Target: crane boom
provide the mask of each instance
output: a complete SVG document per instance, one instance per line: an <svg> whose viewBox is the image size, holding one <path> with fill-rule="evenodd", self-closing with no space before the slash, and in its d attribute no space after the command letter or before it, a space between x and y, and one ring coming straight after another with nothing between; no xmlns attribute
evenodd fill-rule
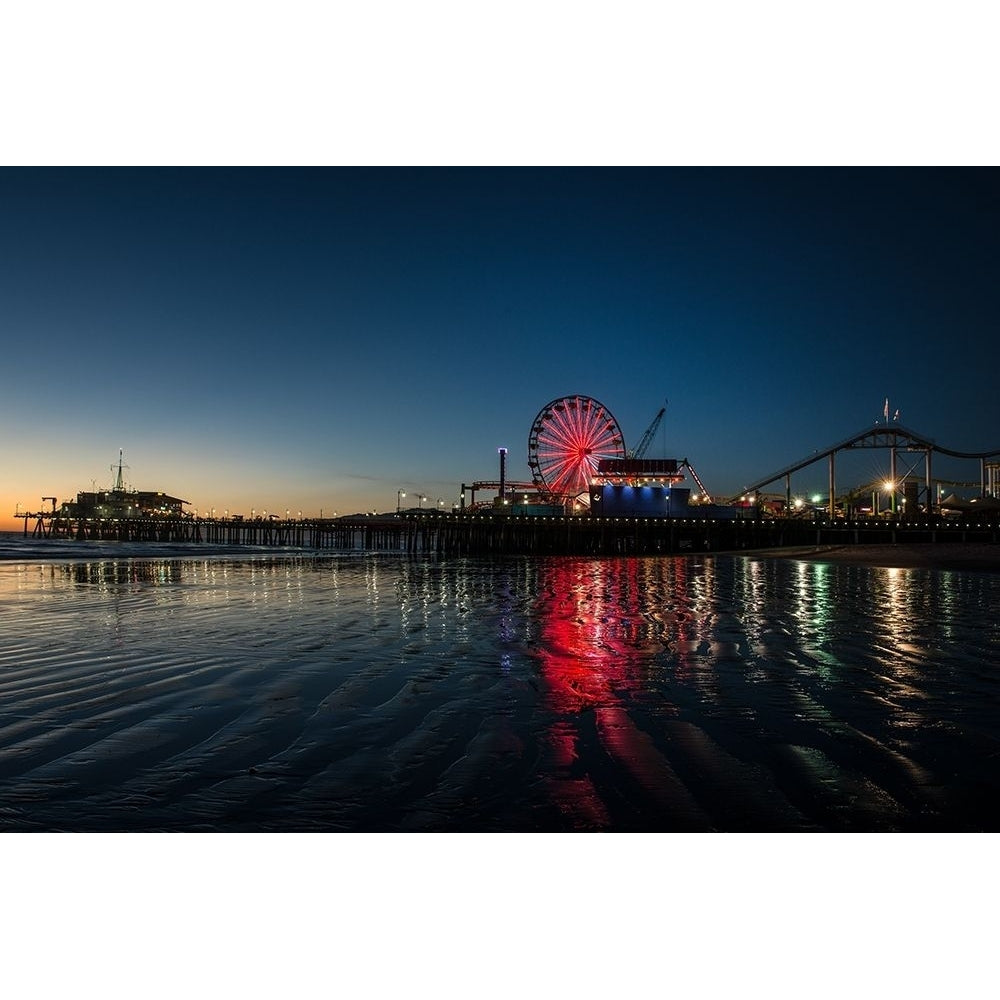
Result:
<svg viewBox="0 0 1000 1000"><path fill-rule="evenodd" d="M638 459L644 457L663 417L666 407L664 406L659 411L654 419L644 433L639 443L635 449L628 453L628 458L633 459Z"/></svg>

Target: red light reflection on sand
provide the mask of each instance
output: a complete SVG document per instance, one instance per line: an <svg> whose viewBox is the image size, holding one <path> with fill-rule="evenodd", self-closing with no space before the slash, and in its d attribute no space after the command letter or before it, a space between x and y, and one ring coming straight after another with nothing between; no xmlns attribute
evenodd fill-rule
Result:
<svg viewBox="0 0 1000 1000"><path fill-rule="evenodd" d="M675 804L679 794L685 794L666 760L629 714L629 696L647 694L649 673L657 669L652 657L663 653L668 636L687 632L688 616L670 611L664 619L649 611L658 604L650 586L676 594L686 594L686 560L680 559L657 563L634 558L615 561L553 561L540 572L538 617L541 623L541 669L546 688L546 707L557 716L547 733L552 799L575 827L600 828L611 825L607 807L592 777L593 745L590 712L600 748L615 766L624 768L648 795L661 800L669 789ZM591 744L586 759L580 751L589 739Z"/></svg>

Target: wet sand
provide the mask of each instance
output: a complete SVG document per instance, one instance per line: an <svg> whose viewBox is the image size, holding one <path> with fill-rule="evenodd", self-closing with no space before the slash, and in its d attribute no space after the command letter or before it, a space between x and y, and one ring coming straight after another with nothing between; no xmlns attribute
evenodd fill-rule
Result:
<svg viewBox="0 0 1000 1000"><path fill-rule="evenodd" d="M854 566L811 566L783 556L820 560L848 550L773 550L760 558L577 559L433 561L388 559L146 560L0 565L0 831L681 832L1000 830L1000 676L995 669L1000 632L995 616L1000 580L991 574L921 573L919 586L896 586L895 574Z"/></svg>
<svg viewBox="0 0 1000 1000"><path fill-rule="evenodd" d="M762 556L822 562L833 562L887 568L910 568L968 571L1000 572L1000 545L944 542L916 544L867 544L832 546L833 545L761 550L748 553L756 557Z"/></svg>

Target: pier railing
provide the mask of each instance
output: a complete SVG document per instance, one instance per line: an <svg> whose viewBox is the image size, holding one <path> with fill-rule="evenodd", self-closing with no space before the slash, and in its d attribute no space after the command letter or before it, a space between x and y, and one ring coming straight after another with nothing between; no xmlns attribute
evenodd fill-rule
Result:
<svg viewBox="0 0 1000 1000"><path fill-rule="evenodd" d="M572 517L488 514L447 514L434 512L427 515L392 514L321 519L257 519L169 517L72 518L50 513L23 514L25 535L29 535L29 520L34 520L33 537L87 540L113 540L146 543L205 543L217 545L293 549L402 552L416 554L467 555L499 554L556 555L644 555L726 551L818 545L965 542L996 544L1000 541L1000 524L983 520L932 517L914 521L873 519L827 521L790 518L778 519L756 518L718 520L685 518Z"/></svg>

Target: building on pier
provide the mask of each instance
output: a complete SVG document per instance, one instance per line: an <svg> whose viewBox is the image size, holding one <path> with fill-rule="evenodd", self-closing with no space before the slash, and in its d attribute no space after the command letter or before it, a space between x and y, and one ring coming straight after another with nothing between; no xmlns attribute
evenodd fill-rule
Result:
<svg viewBox="0 0 1000 1000"><path fill-rule="evenodd" d="M157 517L176 518L186 516L183 507L188 501L157 491L139 491L125 486L123 474L123 452L120 450L115 482L111 490L78 492L75 501L66 501L53 513L59 517L71 519L111 519Z"/></svg>
<svg viewBox="0 0 1000 1000"><path fill-rule="evenodd" d="M734 505L722 505L711 503L691 503L691 489L660 482L633 482L593 484L591 491L590 515L598 517L673 518L703 520L731 520L746 514Z"/></svg>
<svg viewBox="0 0 1000 1000"><path fill-rule="evenodd" d="M600 517L642 517L727 520L737 518L736 506L715 504L687 460L631 458L622 459L600 459L590 490L590 515ZM682 468L688 468L700 489L693 503L690 487L678 485L686 480Z"/></svg>
<svg viewBox="0 0 1000 1000"><path fill-rule="evenodd" d="M65 501L57 511L58 515L69 518L120 518L143 517L184 517L183 507L188 501L160 492L113 489L99 492L79 492L74 501Z"/></svg>

